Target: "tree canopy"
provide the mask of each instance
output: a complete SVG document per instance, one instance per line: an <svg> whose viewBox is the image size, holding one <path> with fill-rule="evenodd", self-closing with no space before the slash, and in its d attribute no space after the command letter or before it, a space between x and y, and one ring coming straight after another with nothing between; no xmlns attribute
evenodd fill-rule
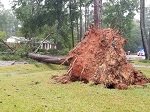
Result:
<svg viewBox="0 0 150 112"><path fill-rule="evenodd" d="M41 37L45 37L43 36L39 36L45 34L46 37L47 33L44 32L52 32L56 33L54 38L58 45L58 47L60 47L63 49L70 49L71 47L71 41L75 40L75 43L77 43L79 39L79 34L81 34L80 39L81 37L83 32L86 31L90 22L93 22L93 0L14 0L13 3L13 11L14 11L17 18L18 19L22 22L22 26L21 31L25 37L31 37L36 36ZM125 47L126 50L132 50L133 52L137 51L137 45L132 43L134 43L138 42L139 38L136 38L134 34L134 30L133 28L137 27L137 25L134 21L135 11L139 11L139 1L135 0L106 0L108 1L103 1L102 17L103 27L110 27L110 25L113 29L114 27L121 32L123 32L122 36L129 40L128 42L129 42ZM73 36L75 37L71 39L72 35ZM71 10L71 15L70 13Z"/></svg>
<svg viewBox="0 0 150 112"><path fill-rule="evenodd" d="M16 35L18 31L19 27L17 26L20 24L19 20L16 19L16 17L11 10L7 10L5 9L3 4L0 2L0 36L2 39L6 39L7 36L12 35Z"/></svg>

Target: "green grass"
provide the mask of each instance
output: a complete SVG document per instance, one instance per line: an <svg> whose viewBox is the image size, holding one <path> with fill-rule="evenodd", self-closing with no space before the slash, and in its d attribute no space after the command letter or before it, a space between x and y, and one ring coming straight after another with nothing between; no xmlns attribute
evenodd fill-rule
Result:
<svg viewBox="0 0 150 112"><path fill-rule="evenodd" d="M68 84L52 84L53 80L51 78L52 75L61 75L66 73L65 67L61 66L52 65L36 64L37 65L29 64L24 65L17 65L2 67L0 67L0 112L148 112L150 109L150 84L147 84L147 87L143 89L142 87L136 87L132 86L129 90L123 90L107 89L100 85L93 85L92 83L84 84L77 82L72 83ZM136 68L141 70L148 77L150 77L150 69Z"/></svg>
<svg viewBox="0 0 150 112"><path fill-rule="evenodd" d="M134 64L146 66L150 66L150 60L130 60L129 62Z"/></svg>

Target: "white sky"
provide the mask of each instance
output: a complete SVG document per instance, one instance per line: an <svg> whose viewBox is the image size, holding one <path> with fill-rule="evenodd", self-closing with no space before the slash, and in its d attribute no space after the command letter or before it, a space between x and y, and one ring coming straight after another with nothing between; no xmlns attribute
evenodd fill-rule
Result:
<svg viewBox="0 0 150 112"><path fill-rule="evenodd" d="M0 0L4 6L6 10L7 9L11 9L10 1L13 1L11 0Z"/></svg>
<svg viewBox="0 0 150 112"><path fill-rule="evenodd" d="M135 16L135 20L136 19L140 20L140 14L138 12ZM145 0L145 6L146 6L150 5L150 0Z"/></svg>

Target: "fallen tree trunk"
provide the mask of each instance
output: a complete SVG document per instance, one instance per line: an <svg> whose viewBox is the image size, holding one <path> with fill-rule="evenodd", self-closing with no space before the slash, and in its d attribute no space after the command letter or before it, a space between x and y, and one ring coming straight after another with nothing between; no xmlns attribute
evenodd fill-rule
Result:
<svg viewBox="0 0 150 112"><path fill-rule="evenodd" d="M30 53L26 56L29 58L42 62L56 64L61 64L68 65L67 61L64 60L66 59L62 57L60 58L61 57L56 57L45 55L36 54L32 53ZM64 62L64 63L63 64L63 62Z"/></svg>

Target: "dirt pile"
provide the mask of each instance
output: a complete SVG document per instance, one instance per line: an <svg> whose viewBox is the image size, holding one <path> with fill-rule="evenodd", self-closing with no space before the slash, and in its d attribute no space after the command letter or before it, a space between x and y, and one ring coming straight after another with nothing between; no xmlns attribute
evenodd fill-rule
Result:
<svg viewBox="0 0 150 112"><path fill-rule="evenodd" d="M150 80L143 75L144 74L139 71L135 70L134 69L131 64L127 62L126 56L123 47L126 40L119 35L116 31L110 28L106 29L95 29L94 27L85 33L85 37L75 48L71 50L66 59L70 65L68 69L68 71L64 76L54 77L55 78L57 82L66 83L74 81L81 81L85 83L89 83L87 82L92 81L96 84L102 84L107 88L127 89L130 85L142 85L146 83L150 82Z"/></svg>

